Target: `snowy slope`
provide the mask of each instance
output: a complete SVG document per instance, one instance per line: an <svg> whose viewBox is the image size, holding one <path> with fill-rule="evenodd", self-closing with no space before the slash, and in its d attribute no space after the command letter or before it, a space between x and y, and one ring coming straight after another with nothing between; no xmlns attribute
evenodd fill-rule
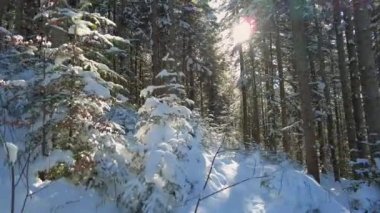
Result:
<svg viewBox="0 0 380 213"><path fill-rule="evenodd" d="M247 179L247 181L222 191L201 201L198 212L268 212L272 213L281 212L319 212L333 213L340 212L349 212L346 207L337 202L332 194L325 190L310 177L297 170L287 161L278 164L266 162L260 155L258 151L247 156L241 154L225 153L220 154L217 159L215 165L215 169L212 171L211 178L206 188L200 197L205 197L216 191L233 184ZM196 204L197 199L195 199L178 208L178 212L193 212ZM210 164L213 154L207 155L208 163Z"/></svg>
<svg viewBox="0 0 380 213"><path fill-rule="evenodd" d="M271 163L265 159L257 152L248 155L242 154L223 152L216 159L213 170L205 191L201 193L201 197L205 197L217 191L244 180L238 185L228 188L201 201L197 212L219 212L223 213L234 212L266 212L270 213L285 212L320 212L324 213L351 212L365 212L366 208L374 212L380 212L375 209L379 206L380 190L375 187L362 186L355 192L347 190L353 183L345 179L342 183L334 183L330 177L324 177L322 181L326 190L303 172L297 169L287 161L280 163ZM52 182L43 182L36 180L32 182L31 193L36 193L27 201L25 213L53 212L70 213L80 209L80 212L120 212L115 203L104 200L97 191L80 186L76 186L64 179ZM10 197L10 184L9 171L1 163L0 170L0 205L3 209L9 209ZM174 211L182 213L194 212L198 197L197 193L193 193L186 202L176 207ZM16 196L17 213L21 209L25 193L24 183L20 183ZM206 164L210 167L213 153L205 153ZM192 171L198 168L187 168ZM353 208L353 202L358 206Z"/></svg>

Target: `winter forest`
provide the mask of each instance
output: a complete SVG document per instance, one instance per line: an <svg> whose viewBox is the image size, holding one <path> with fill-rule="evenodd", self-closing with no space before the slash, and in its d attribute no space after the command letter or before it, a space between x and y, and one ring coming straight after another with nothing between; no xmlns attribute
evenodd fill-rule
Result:
<svg viewBox="0 0 380 213"><path fill-rule="evenodd" d="M0 213L136 213L332 213L349 212L360 213L380 213L380 0L0 0Z"/></svg>

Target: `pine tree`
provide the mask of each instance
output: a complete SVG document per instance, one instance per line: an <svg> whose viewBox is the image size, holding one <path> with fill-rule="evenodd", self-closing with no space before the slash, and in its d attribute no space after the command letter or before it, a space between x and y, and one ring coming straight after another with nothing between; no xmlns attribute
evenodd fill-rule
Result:
<svg viewBox="0 0 380 213"><path fill-rule="evenodd" d="M342 88L342 94L344 107L345 121L346 129L350 152L350 159L352 162L356 162L357 158L358 151L357 147L356 134L355 121L353 115L353 111L351 95L352 94L351 89L349 82L349 75L346 68L346 57L344 47L343 32L341 28L340 28L342 20L341 19L341 7L340 0L334 0L334 25L338 54L338 63L340 76L340 80ZM356 178L357 176L356 172L355 174Z"/></svg>
<svg viewBox="0 0 380 213"><path fill-rule="evenodd" d="M202 163L203 159L201 152L199 132L192 122L193 116L191 111L183 105L185 94L184 86L180 84L181 79L184 75L183 73L170 71L164 69L157 76L163 84L154 86L150 86L143 90L141 94L147 98L144 105L139 109L140 119L138 131L136 134L138 144L134 147L135 153L130 166L137 177L129 181L125 186L125 191L119 195L118 200L119 204L126 210L132 212L141 211L145 212L172 211L175 206L181 204L193 190L198 189L194 181L203 177ZM182 169L190 165L195 166L199 168L198 172L194 171L187 171Z"/></svg>
<svg viewBox="0 0 380 213"><path fill-rule="evenodd" d="M320 182L318 160L316 151L315 146L315 135L313 113L311 103L312 103L311 96L311 89L309 84L310 80L310 71L307 64L308 61L306 51L306 41L304 33L304 23L303 12L305 4L305 0L290 0L290 10L293 34L295 65L296 70L299 84L300 91L301 105L301 113L303 125L302 124L303 129L304 141L305 146L306 162L308 173L314 177L316 181Z"/></svg>
<svg viewBox="0 0 380 213"><path fill-rule="evenodd" d="M378 141L380 140L380 119L376 119L380 116L380 94L378 89L377 70L376 70L374 53L372 47L372 43L370 27L370 17L368 9L370 7L369 2L366 2L357 0L353 0L354 16L355 28L357 32L357 46L359 63L359 67L361 75L361 82L365 114L368 127L368 139L370 146L372 158L375 159L375 164L379 167L379 145Z"/></svg>

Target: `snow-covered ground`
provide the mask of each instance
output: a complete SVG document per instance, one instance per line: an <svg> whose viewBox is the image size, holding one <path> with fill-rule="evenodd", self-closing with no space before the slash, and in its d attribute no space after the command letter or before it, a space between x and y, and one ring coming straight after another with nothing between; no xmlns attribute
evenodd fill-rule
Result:
<svg viewBox="0 0 380 213"><path fill-rule="evenodd" d="M363 212L380 213L380 187L373 185L369 185L365 183L342 179L341 182L335 182L331 176L326 175L322 177L321 183L322 187L331 193L337 201L347 208L351 212Z"/></svg>
<svg viewBox="0 0 380 213"><path fill-rule="evenodd" d="M347 212L365 212L365 208L372 212L379 212L380 190L374 186L361 185L356 192L351 190L353 182L344 180L340 183L335 183L330 176L325 176L322 181L323 188L303 172L295 168L289 161L273 162L266 160L257 152L250 154L238 154L231 152L222 152L217 157L208 183L204 192L200 193L200 197L209 197L200 201L198 212L305 212L322 212L326 213ZM86 188L82 186L76 186L64 179L52 182L42 182L36 179L31 185L30 190L31 195L26 202L25 212L30 213L53 212L71 212L75 211L86 212L119 212L115 203L103 200L95 190ZM0 169L0 200L1 212L7 212L10 207L10 172L2 163ZM195 192L187 201L174 209L178 212L193 212L199 197ZM16 213L21 210L26 193L24 183L21 182L16 191ZM213 153L209 152L205 156L208 169L211 164ZM224 188L228 188L216 194L209 196L211 194ZM235 186L228 187L241 181L245 181Z"/></svg>
<svg viewBox="0 0 380 213"><path fill-rule="evenodd" d="M336 201L333 195L322 188L311 178L300 171L295 169L288 161L273 163L266 161L260 156L259 152L246 155L240 154L226 153L220 154L216 161L214 170L212 171L210 180L206 189L200 197L206 197L214 192L224 188L228 188L219 193L209 197L201 201L199 207L200 212L312 212L316 211L325 212L349 212L346 207ZM197 201L188 203L180 212L192 212ZM230 188L226 187L242 181L245 181ZM207 158L209 159L213 158L211 154Z"/></svg>
<svg viewBox="0 0 380 213"><path fill-rule="evenodd" d="M91 189L85 189L85 187L73 185L64 179L60 179L52 182L40 182L38 181L34 182L30 188L29 196L25 204L24 213L43 213L58 212L62 213L65 212L70 213L75 212L92 213L96 212L103 213L118 212L116 205L113 203L104 201L98 193ZM11 185L9 179L8 174L3 174L7 170L2 169L0 172L3 172L0 176L0 187L1 191L0 196L0 205L1 207L0 212L10 212L11 192ZM20 185L17 189L16 193L15 212L21 212L26 194L24 183L20 183Z"/></svg>

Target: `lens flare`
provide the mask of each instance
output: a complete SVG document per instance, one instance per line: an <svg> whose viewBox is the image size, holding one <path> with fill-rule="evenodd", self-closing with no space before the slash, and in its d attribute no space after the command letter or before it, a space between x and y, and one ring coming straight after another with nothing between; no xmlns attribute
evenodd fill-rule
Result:
<svg viewBox="0 0 380 213"><path fill-rule="evenodd" d="M232 28L232 36L235 43L241 43L246 41L250 38L252 33L252 29L251 24L244 20L242 20Z"/></svg>

